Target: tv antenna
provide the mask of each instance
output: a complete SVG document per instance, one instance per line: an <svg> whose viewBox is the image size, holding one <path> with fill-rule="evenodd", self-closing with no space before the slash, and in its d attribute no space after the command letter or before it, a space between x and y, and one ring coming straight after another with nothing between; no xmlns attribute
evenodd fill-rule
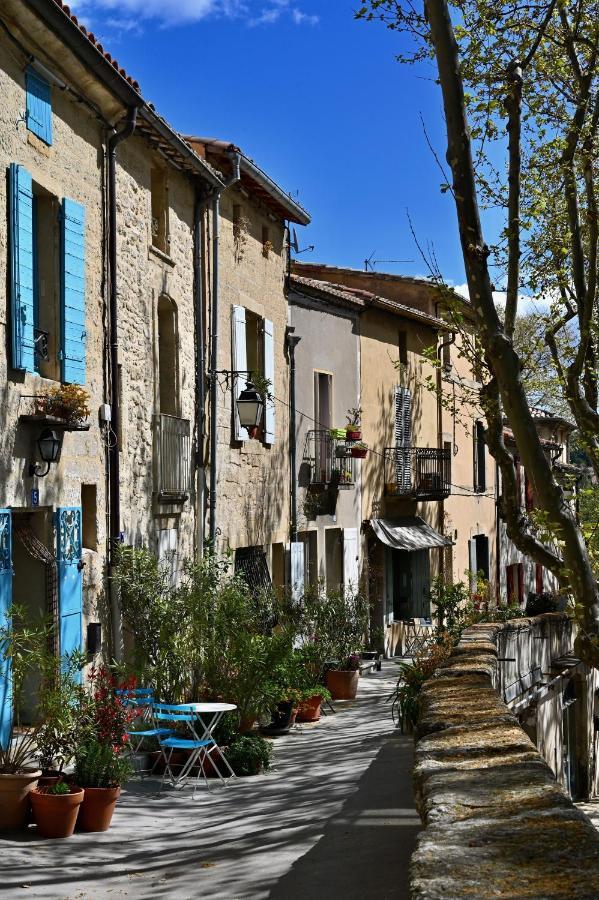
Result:
<svg viewBox="0 0 599 900"><path fill-rule="evenodd" d="M315 245L310 245L300 250L299 247L297 235L295 227L292 231L291 247L296 255L306 252L311 252L315 250Z"/></svg>
<svg viewBox="0 0 599 900"><path fill-rule="evenodd" d="M379 264L394 264L413 263L415 259L373 259L374 255L377 251L373 251L370 256L370 257L364 260L364 271L366 272L375 270L375 266Z"/></svg>

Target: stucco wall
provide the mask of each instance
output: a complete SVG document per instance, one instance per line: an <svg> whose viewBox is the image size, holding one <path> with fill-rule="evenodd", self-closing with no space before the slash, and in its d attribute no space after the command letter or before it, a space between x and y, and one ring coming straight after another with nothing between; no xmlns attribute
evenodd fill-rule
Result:
<svg viewBox="0 0 599 900"><path fill-rule="evenodd" d="M309 431L323 427L315 421L314 398L314 373L318 371L332 374L332 427L344 427L347 423L347 410L360 407L360 325L358 316L350 311L314 300L304 298L291 291L289 298L291 323L301 340L296 348L296 399L298 503L298 525L301 531L318 530L317 570L319 577L325 577L325 529L332 527L361 529L361 480L363 461L355 461L355 488L338 492L334 515L306 516L305 502L308 491L307 486L310 476L309 466L302 458L311 451L307 441Z"/></svg>
<svg viewBox="0 0 599 900"><path fill-rule="evenodd" d="M518 665L522 675L538 655L567 652L573 635L565 616L555 615L497 625L480 625L467 629L453 655L422 688L414 773L416 801L424 826L412 858L411 879L412 896L421 900L498 896L546 898L593 898L599 895L599 836L587 818L575 808L549 767L497 693L505 646L514 647L514 631L520 633L511 655L521 659ZM537 650L533 637L548 637L547 628L551 630L547 649ZM560 719L552 721L552 733L559 734Z"/></svg>

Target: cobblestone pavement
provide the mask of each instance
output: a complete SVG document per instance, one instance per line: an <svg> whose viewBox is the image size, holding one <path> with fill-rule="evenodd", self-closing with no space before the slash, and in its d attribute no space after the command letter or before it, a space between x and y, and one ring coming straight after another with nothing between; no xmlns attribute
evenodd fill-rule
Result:
<svg viewBox="0 0 599 900"><path fill-rule="evenodd" d="M84 900L132 898L249 898L343 900L398 898L408 900L408 865L420 824L413 805L411 786L412 740L394 729L386 697L395 681L395 664L385 663L382 671L361 679L357 701L336 704L337 713L323 718L319 724L296 727L292 734L276 739L274 768L268 775L236 780L223 788L216 786L210 795L202 786L193 801L190 788L175 794L168 789L157 795L156 782L131 783L122 795L110 830L103 834L77 834L63 841L37 839L33 829L24 834L0 837L0 892L3 898L36 897Z"/></svg>

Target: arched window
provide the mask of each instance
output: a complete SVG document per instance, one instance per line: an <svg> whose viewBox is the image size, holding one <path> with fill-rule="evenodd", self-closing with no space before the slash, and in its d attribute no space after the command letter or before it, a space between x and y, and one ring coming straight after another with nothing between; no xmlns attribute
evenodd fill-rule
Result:
<svg viewBox="0 0 599 900"><path fill-rule="evenodd" d="M177 325L177 312L176 305L167 296L161 296L158 302L158 356L159 378L159 406L161 414L177 416L179 412L178 344Z"/></svg>

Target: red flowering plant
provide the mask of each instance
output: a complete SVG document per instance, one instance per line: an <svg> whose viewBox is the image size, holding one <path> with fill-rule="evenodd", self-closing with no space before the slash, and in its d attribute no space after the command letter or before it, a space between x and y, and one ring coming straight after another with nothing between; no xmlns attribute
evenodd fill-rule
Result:
<svg viewBox="0 0 599 900"><path fill-rule="evenodd" d="M121 682L107 667L92 667L89 679L90 693L92 700L92 710L91 723L94 738L100 743L111 746L116 752L128 742L127 733L139 712L131 701L134 697L136 679L132 676Z"/></svg>

